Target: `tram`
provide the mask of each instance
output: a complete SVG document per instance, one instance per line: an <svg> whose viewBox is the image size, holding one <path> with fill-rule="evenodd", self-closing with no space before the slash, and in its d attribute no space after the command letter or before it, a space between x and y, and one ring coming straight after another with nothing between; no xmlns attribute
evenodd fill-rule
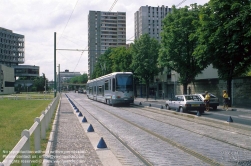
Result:
<svg viewBox="0 0 251 166"><path fill-rule="evenodd" d="M134 102L133 80L133 73L129 72L115 72L100 77L92 80L89 80L86 85L87 95L88 98L93 100L102 102L113 106L119 104L129 104Z"/></svg>

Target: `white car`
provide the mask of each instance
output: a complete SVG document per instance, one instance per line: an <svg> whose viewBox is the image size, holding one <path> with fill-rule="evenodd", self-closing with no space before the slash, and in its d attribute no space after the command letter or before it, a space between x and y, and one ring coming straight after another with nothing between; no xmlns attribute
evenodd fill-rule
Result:
<svg viewBox="0 0 251 166"><path fill-rule="evenodd" d="M212 107L214 109L212 110L217 110L217 106L219 106L219 99L214 95L210 93L209 94L210 96L209 107ZM194 95L198 95L204 102L205 97L205 93L199 93Z"/></svg>
<svg viewBox="0 0 251 166"><path fill-rule="evenodd" d="M205 107L204 101L197 95L176 95L175 97L171 99L166 101L166 105L165 105L168 110L170 109L174 109L179 111L180 112L187 112L195 110L201 112L199 113L204 113Z"/></svg>

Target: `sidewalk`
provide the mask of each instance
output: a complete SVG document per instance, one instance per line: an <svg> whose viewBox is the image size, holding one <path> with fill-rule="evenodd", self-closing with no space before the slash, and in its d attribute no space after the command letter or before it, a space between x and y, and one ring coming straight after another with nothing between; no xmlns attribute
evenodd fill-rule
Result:
<svg viewBox="0 0 251 166"><path fill-rule="evenodd" d="M148 98L148 100L145 98L138 97L134 99L137 102L143 102L152 103L150 102L157 104L159 103L160 105L164 105L167 99L163 99L157 98L158 99L152 98ZM247 112L251 113L251 108L243 108L232 106L234 107L229 107L229 109L227 110L232 111L236 111ZM220 105L216 108L219 110L223 110L223 105Z"/></svg>
<svg viewBox="0 0 251 166"><path fill-rule="evenodd" d="M46 160L43 164L44 166L53 165L86 165L99 166L103 165L97 154L88 137L77 117L74 113L72 108L68 100L64 94L62 94L61 103L58 112L58 117L55 129L54 130L54 136L52 140L48 140L52 142L50 149L50 153L45 156Z"/></svg>

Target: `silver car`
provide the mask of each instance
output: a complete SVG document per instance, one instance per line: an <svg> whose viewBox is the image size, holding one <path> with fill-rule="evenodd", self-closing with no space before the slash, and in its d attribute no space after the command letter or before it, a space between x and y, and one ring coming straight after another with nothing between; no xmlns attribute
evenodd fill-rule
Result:
<svg viewBox="0 0 251 166"><path fill-rule="evenodd" d="M214 95L210 93L209 94L210 96L209 107L213 108L213 110L217 110L217 106L219 106L219 99ZM199 93L194 95L198 95L204 102L205 97L205 93Z"/></svg>
<svg viewBox="0 0 251 166"><path fill-rule="evenodd" d="M165 105L168 110L170 109L174 109L179 111L180 112L189 112L195 110L199 111L200 113L204 113L205 107L204 101L197 95L176 95L175 97L171 99L166 101L166 105Z"/></svg>

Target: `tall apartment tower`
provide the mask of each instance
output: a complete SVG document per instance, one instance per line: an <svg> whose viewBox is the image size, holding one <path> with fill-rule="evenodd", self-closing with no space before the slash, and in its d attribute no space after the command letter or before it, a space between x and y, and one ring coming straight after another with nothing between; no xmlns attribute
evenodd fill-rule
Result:
<svg viewBox="0 0 251 166"><path fill-rule="evenodd" d="M150 37L157 39L160 43L161 38L160 34L162 30L162 21L167 14L171 12L171 8L167 8L169 7L167 6L162 5L161 7L141 6L139 10L134 15L135 25L134 30L135 28L135 39L139 39L139 37L143 34L149 33Z"/></svg>
<svg viewBox="0 0 251 166"><path fill-rule="evenodd" d="M10 30L3 28L0 27L0 64L11 67L13 66L17 66L19 64L23 64L24 62L24 35L22 35L14 33Z"/></svg>
<svg viewBox="0 0 251 166"><path fill-rule="evenodd" d="M94 70L95 65L99 56L101 55L110 47L126 46L126 13L124 12L111 12L93 11L89 11L88 20L88 77L90 78ZM100 64L103 65L105 64Z"/></svg>

